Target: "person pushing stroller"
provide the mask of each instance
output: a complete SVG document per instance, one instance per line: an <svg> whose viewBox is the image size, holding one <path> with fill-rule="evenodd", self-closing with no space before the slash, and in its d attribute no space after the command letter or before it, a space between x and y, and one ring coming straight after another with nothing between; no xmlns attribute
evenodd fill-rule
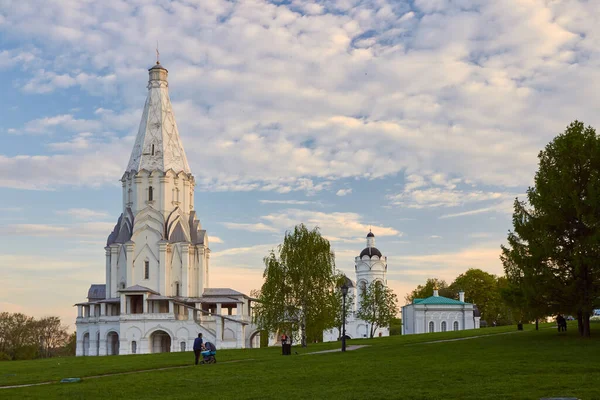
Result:
<svg viewBox="0 0 600 400"><path fill-rule="evenodd" d="M201 361L201 364L213 364L217 362L216 357L216 348L214 344L210 342L206 342L203 346L203 351L201 352L202 358L203 356L203 361Z"/></svg>

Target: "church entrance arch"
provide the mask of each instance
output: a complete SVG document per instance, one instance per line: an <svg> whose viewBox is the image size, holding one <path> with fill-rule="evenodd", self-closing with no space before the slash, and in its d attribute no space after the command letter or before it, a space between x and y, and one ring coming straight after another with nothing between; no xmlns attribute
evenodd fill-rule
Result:
<svg viewBox="0 0 600 400"><path fill-rule="evenodd" d="M89 337L89 333L85 333L83 337L83 355L88 357L89 353L90 342Z"/></svg>
<svg viewBox="0 0 600 400"><path fill-rule="evenodd" d="M260 335L260 331L257 330L250 335L248 341L248 346L246 347L253 348L260 348L260 343L261 339Z"/></svg>
<svg viewBox="0 0 600 400"><path fill-rule="evenodd" d="M108 333L107 338L107 343L106 347L107 349L108 355L118 355L119 353L119 345L120 347L119 337L118 333L112 331Z"/></svg>
<svg viewBox="0 0 600 400"><path fill-rule="evenodd" d="M166 332L161 330L156 330L158 331L153 332L150 337L151 349L152 353L159 353L170 352L171 348L171 339L170 335Z"/></svg>

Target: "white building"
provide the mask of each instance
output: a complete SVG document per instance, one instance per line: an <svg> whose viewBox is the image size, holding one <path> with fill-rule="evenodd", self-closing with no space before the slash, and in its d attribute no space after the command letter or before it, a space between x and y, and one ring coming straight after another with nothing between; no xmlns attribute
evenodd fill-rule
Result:
<svg viewBox="0 0 600 400"><path fill-rule="evenodd" d="M363 292L370 283L374 281L380 281L383 285L387 285L387 259L375 246L375 237L373 233L369 232L366 237L367 241L367 246L355 259L356 285L349 278L347 282L349 287L347 299L351 299L346 306L350 308L351 312L346 322L346 336L350 338L366 338L370 336L370 324L356 317L360 304ZM339 329L335 328L324 332L323 339L326 342L338 340L341 336ZM374 337L389 336L389 327L378 327L374 333Z"/></svg>
<svg viewBox="0 0 600 400"><path fill-rule="evenodd" d="M480 314L476 306L464 301L464 291L459 292L459 300L439 296L437 288L434 291L433 296L423 299L414 299L412 304L409 304L402 307L402 334L414 334L463 330L472 329L479 329L480 325Z"/></svg>
<svg viewBox="0 0 600 400"><path fill-rule="evenodd" d="M88 301L77 304L77 355L100 355L165 352L190 350L199 332L203 333L205 341L211 341L219 348L258 347L260 338L256 329L251 322L251 298L231 289L209 288L209 268L210 252L208 235L201 225L194 210L194 181L179 135L168 92L167 70L158 62L149 71L148 93L138 133L127 168L122 178L122 212L106 244L106 284L93 284L88 293Z"/></svg>

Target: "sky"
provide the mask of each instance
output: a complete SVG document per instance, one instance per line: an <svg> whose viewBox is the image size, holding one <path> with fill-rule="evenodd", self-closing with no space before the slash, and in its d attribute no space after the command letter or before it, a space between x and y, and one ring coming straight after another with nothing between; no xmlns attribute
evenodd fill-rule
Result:
<svg viewBox="0 0 600 400"><path fill-rule="evenodd" d="M600 128L600 94L594 82L600 82L600 2L568 0L333 0L311 1L222 0L172 1L64 0L56 1L0 0L0 72L4 82L0 105L0 311L21 312L35 316L58 315L73 328L77 302L84 301L91 283L104 283L104 246L121 210L121 179L132 149L146 95L147 69L155 63L157 43L161 62L169 71L169 89L180 134L196 183L195 208L211 239L211 287L229 287L247 293L262 286L263 257L283 240L284 233L298 223L319 227L335 251L337 269L354 277L354 259L365 246L369 228L376 235L376 245L388 259L388 284L400 298L432 276L450 281L471 267L502 275L499 253L511 224L512 203L532 185L539 151L575 118Z"/></svg>

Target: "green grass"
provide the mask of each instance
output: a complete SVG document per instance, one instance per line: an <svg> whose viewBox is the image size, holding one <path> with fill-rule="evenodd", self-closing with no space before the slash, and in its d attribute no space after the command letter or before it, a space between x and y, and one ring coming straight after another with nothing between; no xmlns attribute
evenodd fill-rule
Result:
<svg viewBox="0 0 600 400"><path fill-rule="evenodd" d="M191 353L106 357L86 357L0 363L0 385L57 380L64 377L83 377L83 382L74 384L54 384L35 387L0 390L0 398L58 398L87 399L94 398L195 399L203 397L220 398L276 399L280 398L393 399L528 399L565 396L589 399L600 398L600 360L600 326L594 325L593 339L579 339L574 325L570 325L567 334L558 334L555 329L547 329L549 325L542 325L538 333L529 325L524 332L442 343L422 344L428 341L515 331L515 326L421 335L397 336L367 340L353 340L349 344L370 344L370 347L348 352L285 357L281 356L279 348L218 351L219 364L91 379L84 378L97 374L190 364L193 360ZM339 348L339 343L326 343L295 350L299 353Z"/></svg>

